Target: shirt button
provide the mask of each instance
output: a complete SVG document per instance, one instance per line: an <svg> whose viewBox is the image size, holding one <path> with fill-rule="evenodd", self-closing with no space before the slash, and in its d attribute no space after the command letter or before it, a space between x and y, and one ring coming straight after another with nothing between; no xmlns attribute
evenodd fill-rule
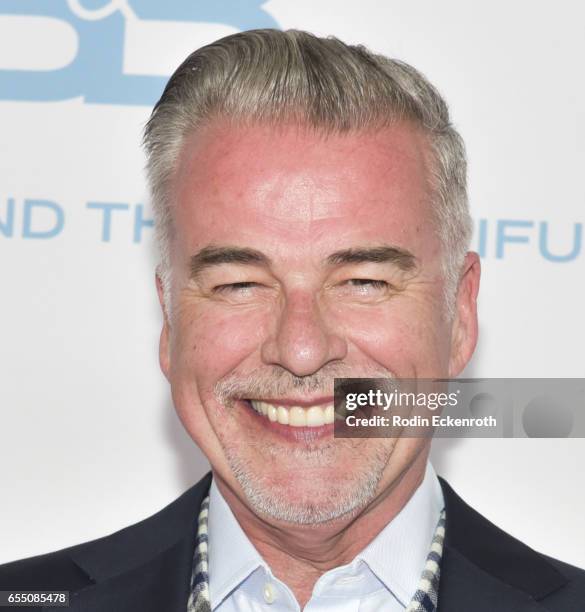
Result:
<svg viewBox="0 0 585 612"><path fill-rule="evenodd" d="M266 582L264 586L263 591L264 600L269 604L273 603L276 598L277 591L275 587L272 583Z"/></svg>

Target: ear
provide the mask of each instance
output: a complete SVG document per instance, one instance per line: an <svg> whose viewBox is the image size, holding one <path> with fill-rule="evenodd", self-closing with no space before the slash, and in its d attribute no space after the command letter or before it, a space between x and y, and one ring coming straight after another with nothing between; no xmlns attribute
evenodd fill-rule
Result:
<svg viewBox="0 0 585 612"><path fill-rule="evenodd" d="M165 303L165 299L162 280L157 269L156 278L156 285L159 301L163 315L163 326L161 332L159 346L159 361L161 369L167 379L169 379L170 371L170 344L169 340L170 332L170 326L167 308Z"/></svg>
<svg viewBox="0 0 585 612"><path fill-rule="evenodd" d="M458 286L455 308L455 315L452 328L451 343L451 353L449 365L449 377L455 377L465 368L473 353L477 342L478 332L477 309L477 298L480 280L480 260L478 254L474 252L468 252L465 258Z"/></svg>

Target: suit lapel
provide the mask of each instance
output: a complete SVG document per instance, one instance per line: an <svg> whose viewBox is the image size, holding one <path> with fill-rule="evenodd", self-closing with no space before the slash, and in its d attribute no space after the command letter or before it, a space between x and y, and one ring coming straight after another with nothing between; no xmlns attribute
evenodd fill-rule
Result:
<svg viewBox="0 0 585 612"><path fill-rule="evenodd" d="M212 474L208 475L169 506L149 519L102 539L73 549L70 556L74 563L85 572L93 584L71 594L70 611L75 612L126 612L133 609L142 612L185 612L189 593L197 518L201 503L208 492Z"/></svg>
<svg viewBox="0 0 585 612"><path fill-rule="evenodd" d="M482 570L472 563L453 548L445 547L441 567L441 574L438 603L438 612L494 612L543 612L543 608L532 598L526 593L510 586Z"/></svg>
<svg viewBox="0 0 585 612"><path fill-rule="evenodd" d="M441 573L438 610L448 612L463 612L471 609L475 612L511 611L516 612L542 612L543 608L538 602L567 583L567 579L541 555L501 530L467 505L444 480L440 479L445 500L446 516L446 531Z"/></svg>
<svg viewBox="0 0 585 612"><path fill-rule="evenodd" d="M186 612L186 603L188 598L193 546L189 538L185 538L146 563L122 574L109 578L79 592L72 597L70 609L74 612L126 612L130 610L139 610L143 612Z"/></svg>

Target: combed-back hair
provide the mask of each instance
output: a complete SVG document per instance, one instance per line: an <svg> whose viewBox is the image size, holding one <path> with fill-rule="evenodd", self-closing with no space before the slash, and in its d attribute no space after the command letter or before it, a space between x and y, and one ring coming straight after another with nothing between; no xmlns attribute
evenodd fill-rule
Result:
<svg viewBox="0 0 585 612"><path fill-rule="evenodd" d="M381 128L401 120L413 121L428 137L431 163L429 181L432 191L436 230L442 242L447 303L451 303L457 284L461 266L469 245L472 226L468 208L466 185L466 159L463 141L451 123L447 105L433 85L418 71L404 62L373 53L360 45L349 45L333 37L321 38L305 31L264 29L247 31L225 37L190 54L171 77L146 126L144 140L147 157L147 171L161 260L159 271L169 309L170 285L170 243L173 234L171 184L185 138L213 118L226 117L242 124L259 122L277 125L294 122L328 133L338 133Z"/></svg>

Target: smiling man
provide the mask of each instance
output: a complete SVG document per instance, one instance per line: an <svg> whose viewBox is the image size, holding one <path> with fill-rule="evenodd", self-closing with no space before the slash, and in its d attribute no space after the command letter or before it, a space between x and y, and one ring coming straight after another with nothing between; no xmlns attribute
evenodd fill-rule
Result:
<svg viewBox="0 0 585 612"><path fill-rule="evenodd" d="M150 118L145 135L149 176L162 256L156 280L164 318L160 344L160 366L170 382L174 403L186 430L208 458L213 471L178 500L152 518L101 540L0 568L2 589L69 589L73 610L208 611L434 611L574 611L584 609L585 583L581 571L540 555L504 533L464 504L428 464L430 439L419 437L341 439L333 436L333 382L336 377L444 378L457 376L469 361L477 340L476 300L480 275L478 255L468 252L471 224L467 206L465 150L438 92L413 67L343 43L296 31L259 30L230 36L193 53L175 72Z"/></svg>

